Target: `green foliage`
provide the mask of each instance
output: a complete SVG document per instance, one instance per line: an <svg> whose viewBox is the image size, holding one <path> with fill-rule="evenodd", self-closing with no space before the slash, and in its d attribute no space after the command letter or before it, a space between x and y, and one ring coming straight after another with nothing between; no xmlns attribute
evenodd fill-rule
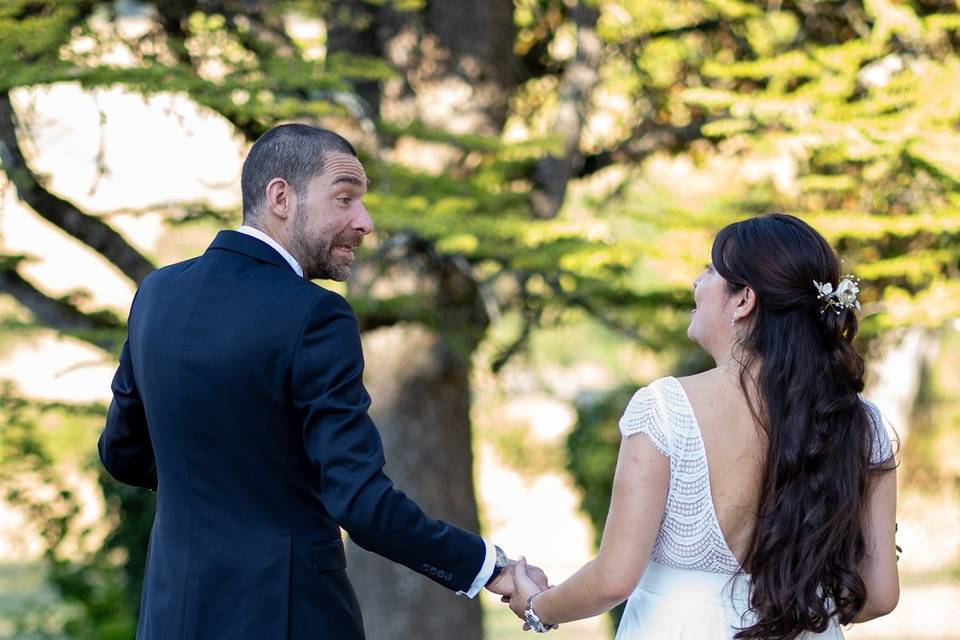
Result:
<svg viewBox="0 0 960 640"><path fill-rule="evenodd" d="M36 433L36 412L29 401L16 395L12 386L6 381L0 387L0 428L3 436L0 440L0 457L7 462L0 469L0 479L6 491L6 498L14 504L19 504L28 510L30 519L41 524L40 534L46 543L50 554L54 554L67 532L69 523L78 514L78 508L73 499L72 491L63 485L52 465L51 458ZM31 482L35 478L37 486L53 487L48 500L32 500L31 495Z"/></svg>
<svg viewBox="0 0 960 640"><path fill-rule="evenodd" d="M610 504L613 482L613 471L616 467L621 437L617 425L624 408L636 389L632 387L623 387L581 403L578 407L577 422L567 440L568 468L583 493L582 507L593 525L598 547L601 538ZM611 611L614 627L618 624L625 608L622 604Z"/></svg>
<svg viewBox="0 0 960 640"><path fill-rule="evenodd" d="M617 129L625 142L652 121L664 126L684 126L692 120L702 120L701 136L714 145L708 154L735 164L743 156L782 167L781 173L769 172L768 183L749 177L728 184L720 197L729 201L715 213L660 211L660 221L643 215L657 228L712 229L754 211L784 210L803 216L830 236L850 269L861 275L864 298L871 303L864 323L868 334L907 324L941 326L960 312L954 303L960 252L955 226L960 168L956 161L956 124L960 111L957 93L943 89L960 83L960 62L956 50L958 18L956 11L923 15L910 4L882 1L859 3L778 4L775 12L765 3L691 1L666 4L651 0L622 0L602 3L600 32L613 50L633 61L632 67L615 61L618 76L604 87L623 95L635 107ZM606 206L635 217L641 205L631 203L632 189L625 189ZM672 263L696 259L692 252L673 252ZM704 257L710 244L701 242L699 250Z"/></svg>
<svg viewBox="0 0 960 640"><path fill-rule="evenodd" d="M711 87L686 91L686 103L722 117L706 130L714 138L738 139L756 149L768 144L792 148L805 165L794 192L777 194L780 205L800 213L828 207L836 221L823 223L834 230L833 237L848 260L868 282L866 295L875 299L886 297L882 292L893 285L913 299L912 312L922 315L926 291L947 287L958 266L957 235L943 224L955 216L958 171L953 152L953 130L960 106L952 92L937 89L957 84L960 61L953 52L943 55L944 33L935 29L922 34L919 18L906 6L868 2L866 15L875 19L868 39L821 42L806 37L806 46L765 57L758 50L730 62L718 55L704 64L704 73ZM897 233L898 239L877 236L876 227L912 226L914 234ZM887 327L903 321L912 314L899 310L877 320ZM914 39L912 54L904 51L898 38L909 32Z"/></svg>
<svg viewBox="0 0 960 640"><path fill-rule="evenodd" d="M74 81L87 88L118 86L146 94L177 91L226 118L248 139L284 120L349 122L378 142L363 157L374 186L368 196L381 248L397 238L412 238L470 270L489 304L518 321L518 352L533 326L550 326L597 316L605 326L677 364L670 373L697 370L705 364L683 335L692 298L689 283L708 255L712 233L741 216L778 209L801 215L828 236L861 282L866 337L909 324L941 327L960 316L960 136L955 132L960 113L958 38L960 15L954 7L875 0L861 2L777 2L734 0L599 0L596 32L603 44L596 70L600 82L584 109L583 155L614 158L594 184L572 189L558 217L536 220L531 205L537 162L563 153L563 134L556 127L575 29L566 1L516 0L516 55L537 62L511 98L506 136L492 136L427 125L415 115L389 118L360 113L348 96L355 81L407 81L385 58L336 52L320 56L284 30L287 15L317 16L335 5L300 1L272 2L262 13L244 14L235 2L189 14L181 32L156 23L149 34L130 35L118 27L115 3L95 0L9 0L0 5L0 90ZM52 579L70 606L71 633L79 637L128 631L142 572L152 495L101 481L113 527L104 549L80 567L55 556L76 510L70 489L57 500L41 505L22 492L14 496L44 524ZM619 436L614 425L635 383L583 406L569 445L569 468L584 490L585 508L599 531L605 516ZM379 297L352 297L361 321L372 327L395 320L424 323L474 345L485 327L465 327L459 314L443 312L434 291L401 289ZM4 391L4 445L18 462L0 469L58 487L54 463L36 438L37 407ZM662 163L667 152L686 153L688 184L653 189L648 156ZM236 222L236 213L189 203L177 222ZM429 169L398 159L401 141L449 159ZM104 314L87 337L103 344L123 331L121 320ZM705 197L695 184L723 165L739 166ZM370 6L389 4L399 12L424 11L423 0L371 0ZM336 16L363 29L367 13L342 10ZM529 448L521 437L503 435L502 450ZM17 269L21 256L0 256L0 269Z"/></svg>
<svg viewBox="0 0 960 640"><path fill-rule="evenodd" d="M577 422L567 441L568 457L568 467L584 493L583 508L594 526L598 545L610 504L609 497L611 492L621 436L617 427L618 420L636 388L630 386L615 389L602 395L579 403Z"/></svg>
<svg viewBox="0 0 960 640"><path fill-rule="evenodd" d="M145 564L146 540L154 507L151 494L120 485L102 475L100 483L107 505L107 520L117 524L96 551L77 558L75 551L65 555L64 548L90 546L85 542L97 532L79 527L81 503L75 489L64 476L64 469L79 464L88 469L99 467L98 460L75 460L77 447L63 448L54 456L50 435L44 435L44 422L52 422L57 431L57 439L62 440L71 420L80 422L88 438L93 431L91 424L101 425L106 411L101 405L73 406L60 403L38 403L21 397L8 382L0 388L0 458L5 462L0 468L0 486L4 489L6 502L25 515L30 526L38 530L44 541L45 572L56 597L26 610L11 612L14 637L39 639L66 637L91 640L127 640L134 635L139 591Z"/></svg>

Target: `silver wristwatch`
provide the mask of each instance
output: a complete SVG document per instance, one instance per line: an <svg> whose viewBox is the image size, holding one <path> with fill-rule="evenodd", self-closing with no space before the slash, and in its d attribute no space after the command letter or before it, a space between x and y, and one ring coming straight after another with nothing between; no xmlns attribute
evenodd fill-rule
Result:
<svg viewBox="0 0 960 640"><path fill-rule="evenodd" d="M505 569L509 566L510 560L503 550L498 546L494 545L496 555L495 564L491 575L486 584L488 586L496 580L502 572Z"/></svg>
<svg viewBox="0 0 960 640"><path fill-rule="evenodd" d="M533 600L539 593L531 595L528 599L524 613L525 622L535 633L544 633L550 630L552 627L544 624L540 618L536 614L533 609Z"/></svg>

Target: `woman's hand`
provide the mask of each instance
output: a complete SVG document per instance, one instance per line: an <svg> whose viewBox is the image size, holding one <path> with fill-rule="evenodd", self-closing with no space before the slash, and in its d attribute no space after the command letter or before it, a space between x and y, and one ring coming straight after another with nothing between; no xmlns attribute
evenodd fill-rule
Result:
<svg viewBox="0 0 960 640"><path fill-rule="evenodd" d="M524 613L526 608L528 599L532 596L541 593L544 589L540 588L528 574L525 558L521 557L513 569L514 588L509 600L511 609L520 619L525 621L525 617Z"/></svg>

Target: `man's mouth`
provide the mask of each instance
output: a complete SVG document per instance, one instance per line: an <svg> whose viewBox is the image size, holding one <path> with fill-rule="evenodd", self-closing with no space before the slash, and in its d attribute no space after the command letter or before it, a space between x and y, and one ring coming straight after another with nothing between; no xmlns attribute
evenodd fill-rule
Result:
<svg viewBox="0 0 960 640"><path fill-rule="evenodd" d="M347 254L352 257L353 257L355 250L360 246L361 242L355 242L353 243L339 243L334 245L334 249L342 253Z"/></svg>

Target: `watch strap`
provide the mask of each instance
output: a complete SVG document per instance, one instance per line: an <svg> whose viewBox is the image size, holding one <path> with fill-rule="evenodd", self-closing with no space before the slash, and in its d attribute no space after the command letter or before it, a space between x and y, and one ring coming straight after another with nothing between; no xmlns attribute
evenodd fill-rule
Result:
<svg viewBox="0 0 960 640"><path fill-rule="evenodd" d="M494 567L490 577L485 584L485 586L489 586L499 577L502 572L509 564L509 558L499 546L495 545L494 546L496 554L496 559Z"/></svg>

